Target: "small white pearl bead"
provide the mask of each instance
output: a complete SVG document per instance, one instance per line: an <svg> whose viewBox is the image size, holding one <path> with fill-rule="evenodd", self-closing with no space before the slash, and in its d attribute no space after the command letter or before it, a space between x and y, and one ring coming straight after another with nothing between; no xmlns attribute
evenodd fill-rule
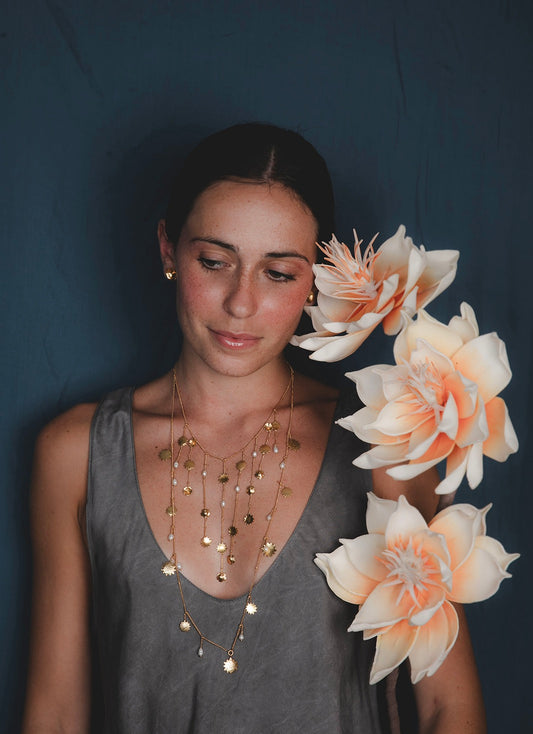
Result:
<svg viewBox="0 0 533 734"><path fill-rule="evenodd" d="M168 536L168 540L171 541L174 539L174 536L171 532Z"/></svg>
<svg viewBox="0 0 533 734"><path fill-rule="evenodd" d="M178 461L174 461L173 466L175 467L173 468L177 468L179 467L179 463Z"/></svg>
<svg viewBox="0 0 533 734"><path fill-rule="evenodd" d="M280 466L281 469L284 469L285 467L285 462L282 461L279 466Z"/></svg>
<svg viewBox="0 0 533 734"><path fill-rule="evenodd" d="M235 491L236 493L240 492L240 486L238 485L235 486Z"/></svg>
<svg viewBox="0 0 533 734"><path fill-rule="evenodd" d="M226 504L224 500L222 500L220 504L222 506L220 507L225 507L225 503Z"/></svg>
<svg viewBox="0 0 533 734"><path fill-rule="evenodd" d="M178 482L177 479L173 479L172 481L172 485L175 486L177 486Z"/></svg>
<svg viewBox="0 0 533 734"><path fill-rule="evenodd" d="M254 450L252 453L252 457L256 458L257 456L257 451Z"/></svg>
<svg viewBox="0 0 533 734"><path fill-rule="evenodd" d="M207 475L207 471L205 470L203 470L201 474L202 474L203 477L206 477Z"/></svg>
<svg viewBox="0 0 533 734"><path fill-rule="evenodd" d="M277 454L279 451L279 449L277 445L274 445L273 450L273 452Z"/></svg>

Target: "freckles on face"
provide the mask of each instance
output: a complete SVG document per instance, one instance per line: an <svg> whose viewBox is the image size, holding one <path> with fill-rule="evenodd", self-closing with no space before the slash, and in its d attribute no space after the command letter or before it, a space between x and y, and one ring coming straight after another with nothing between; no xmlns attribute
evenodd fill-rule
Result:
<svg viewBox="0 0 533 734"><path fill-rule="evenodd" d="M242 182L224 181L213 185L198 197L182 231L176 250L177 290L177 311L184 338L184 349L191 349L205 361L223 363L228 367L236 361L240 363L266 362L279 356L295 329L313 282L312 265L315 259L317 226L313 216L293 192L278 184L270 185Z"/></svg>

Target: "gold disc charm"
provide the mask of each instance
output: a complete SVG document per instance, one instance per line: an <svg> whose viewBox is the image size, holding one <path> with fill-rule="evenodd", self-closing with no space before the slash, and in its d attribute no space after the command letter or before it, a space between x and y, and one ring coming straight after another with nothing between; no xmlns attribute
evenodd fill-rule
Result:
<svg viewBox="0 0 533 734"><path fill-rule="evenodd" d="M238 471L243 471L246 466L246 461L242 460L238 460L240 461L237 461L235 466Z"/></svg>
<svg viewBox="0 0 533 734"><path fill-rule="evenodd" d="M188 486L183 487L183 493L185 496L189 496L192 494L192 490L193 491L191 486L187 485Z"/></svg>
<svg viewBox="0 0 533 734"><path fill-rule="evenodd" d="M184 468L189 471L195 467L195 462L191 459L187 459L184 463Z"/></svg>
<svg viewBox="0 0 533 734"><path fill-rule="evenodd" d="M224 572L219 572L216 577L218 581L222 583L222 582L226 581L227 577L226 573Z"/></svg>
<svg viewBox="0 0 533 734"><path fill-rule="evenodd" d="M224 472L225 473L221 473L217 478L219 482L223 484L227 483L229 479L229 475L228 474Z"/></svg>
<svg viewBox="0 0 533 734"><path fill-rule="evenodd" d="M287 444L289 449L292 450L298 450L300 447L300 442L297 440L293 438L289 438Z"/></svg>
<svg viewBox="0 0 533 734"><path fill-rule="evenodd" d="M234 658L230 656L224 663L224 671L229 674L233 673L238 670L238 666L237 661L233 659Z"/></svg>
<svg viewBox="0 0 533 734"><path fill-rule="evenodd" d="M275 554L277 549L275 544L269 541L265 541L261 548L262 553L267 557L271 557Z"/></svg>
<svg viewBox="0 0 533 734"><path fill-rule="evenodd" d="M263 479L265 475L265 472L262 470L257 470L254 474L254 476L258 479Z"/></svg>
<svg viewBox="0 0 533 734"><path fill-rule="evenodd" d="M270 447L268 444L264 444L259 447L259 452L264 455L270 452Z"/></svg>
<svg viewBox="0 0 533 734"><path fill-rule="evenodd" d="M287 497L292 495L292 490L290 487L286 486L284 486L281 490L281 494L282 496Z"/></svg>
<svg viewBox="0 0 533 734"><path fill-rule="evenodd" d="M166 514L171 517L175 516L176 514L176 507L173 505L169 505L166 509Z"/></svg>
<svg viewBox="0 0 533 734"><path fill-rule="evenodd" d="M170 576L176 573L176 566L173 560L170 560L162 564L161 569L162 573L167 576Z"/></svg>
<svg viewBox="0 0 533 734"><path fill-rule="evenodd" d="M232 554L227 557L227 562L231 565L233 565L236 561L236 559L234 555Z"/></svg>
<svg viewBox="0 0 533 734"><path fill-rule="evenodd" d="M159 452L159 456L160 460L164 461L170 459L172 454L170 449L164 449Z"/></svg>

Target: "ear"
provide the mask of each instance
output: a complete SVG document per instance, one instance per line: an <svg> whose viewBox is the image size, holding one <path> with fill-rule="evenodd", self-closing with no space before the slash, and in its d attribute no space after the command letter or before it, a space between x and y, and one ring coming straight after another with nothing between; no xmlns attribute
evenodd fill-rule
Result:
<svg viewBox="0 0 533 734"><path fill-rule="evenodd" d="M166 231L165 220L163 219L159 221L157 230L159 245L161 259L164 268L175 268L175 246L168 238Z"/></svg>

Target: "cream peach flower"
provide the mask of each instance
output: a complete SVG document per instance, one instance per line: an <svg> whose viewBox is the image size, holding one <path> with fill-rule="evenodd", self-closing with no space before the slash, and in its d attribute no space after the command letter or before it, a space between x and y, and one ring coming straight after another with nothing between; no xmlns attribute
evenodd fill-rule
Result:
<svg viewBox="0 0 533 734"><path fill-rule="evenodd" d="M483 454L502 463L518 449L518 441L504 402L498 395L512 378L504 342L494 332L480 336L474 312L468 304L462 303L460 317L455 315L446 326L421 310L416 320L408 320L393 344L396 365L375 365L346 375L356 383L358 393L365 406L354 414L338 421L341 426L352 431L363 440L376 446L355 459L353 463L362 468L390 467L386 472L398 480L410 479L446 459L446 476L435 489L438 495L456 491L465 474L471 489L479 484L483 475Z"/></svg>
<svg viewBox="0 0 533 734"><path fill-rule="evenodd" d="M373 250L374 237L362 255L361 242L354 230L355 242L353 255L345 244L339 242L335 237L321 248L325 256L325 264L314 265L315 283L318 290L317 305L305 308L311 317L314 333L293 337L290 343L312 351L311 359L329 362L340 360L352 354L381 322L386 334L397 334L401 327L401 310L411 315L430 302L449 286L455 277L459 252L455 250L439 250L427 252L423 246L415 246L411 238L405 236L405 227L401 225L393 237L384 242L377 251Z"/></svg>
<svg viewBox="0 0 533 734"><path fill-rule="evenodd" d="M332 591L344 601L361 605L348 631L363 631L366 640L377 636L376 651L370 676L370 684L378 682L408 657L410 662L412 682L416 683L425 676L431 676L440 666L454 645L458 632L458 617L451 602L468 603L487 599L497 591L502 580L511 576L506 569L520 555L507 553L498 541L486 535L485 517L491 505L480 511L467 503L449 507L437 514L428 526L419 511L401 495L398 502L381 499L369 492L366 518L368 534L351 540L341 539L341 546L332 552L317 554L315 562L323 572Z"/></svg>

